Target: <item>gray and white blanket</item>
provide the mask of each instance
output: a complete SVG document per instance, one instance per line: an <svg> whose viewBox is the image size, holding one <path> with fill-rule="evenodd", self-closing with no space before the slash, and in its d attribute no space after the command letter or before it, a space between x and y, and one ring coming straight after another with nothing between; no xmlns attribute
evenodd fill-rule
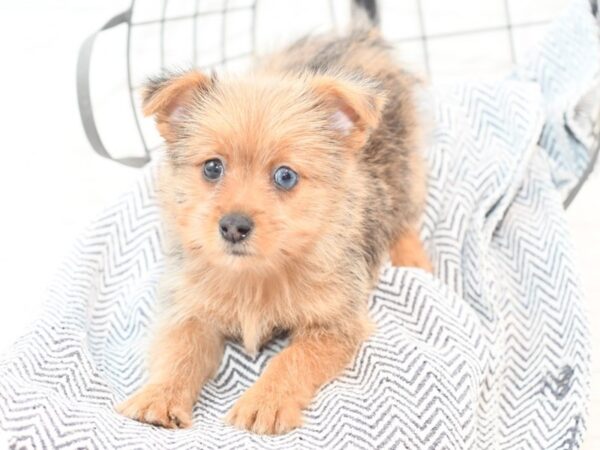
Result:
<svg viewBox="0 0 600 450"><path fill-rule="evenodd" d="M217 376L205 387L195 407L192 429L168 430L132 421L117 414L113 407L144 382L144 345L155 314L157 284L163 269L162 240L151 167L146 169L136 187L98 217L76 244L75 249L58 274L39 319L0 361L0 428L8 434L10 448L144 448L167 449L204 448L499 448L579 448L585 428L589 361L587 322L582 310L582 296L562 204L584 174L591 158L591 127L580 116L594 110L592 86L600 73L599 29L586 0L578 0L555 25L537 53L509 79L497 82L455 85L431 90L436 129L426 155L430 172L429 195L422 233L436 268L435 277L415 269L385 267L368 304L378 328L343 375L322 388L306 414L304 427L283 436L263 437L229 427L222 420L240 394L256 380L270 358L286 344L275 340L254 358L235 344L228 345Z"/></svg>

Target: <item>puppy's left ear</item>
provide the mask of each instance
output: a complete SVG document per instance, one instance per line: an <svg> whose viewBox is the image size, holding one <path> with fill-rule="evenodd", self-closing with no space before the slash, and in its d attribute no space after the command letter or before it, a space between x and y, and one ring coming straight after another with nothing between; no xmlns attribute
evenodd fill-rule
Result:
<svg viewBox="0 0 600 450"><path fill-rule="evenodd" d="M379 124L386 101L385 93L377 84L369 80L357 80L324 75L316 77L313 81L313 88L327 110L328 114L328 125L351 148L357 150L363 147L367 141L371 131L376 128Z"/></svg>
<svg viewBox="0 0 600 450"><path fill-rule="evenodd" d="M197 71L176 73L166 73L158 77L149 79L142 92L143 112L145 116L154 116L160 133L166 141L170 142L175 139L177 126L185 120L195 94L200 94L206 91L214 82L214 78L210 78L204 74Z"/></svg>

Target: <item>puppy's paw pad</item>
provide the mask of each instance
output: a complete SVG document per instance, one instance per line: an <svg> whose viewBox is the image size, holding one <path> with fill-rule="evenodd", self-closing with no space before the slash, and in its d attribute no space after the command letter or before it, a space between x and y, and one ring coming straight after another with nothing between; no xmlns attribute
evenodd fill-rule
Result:
<svg viewBox="0 0 600 450"><path fill-rule="evenodd" d="M260 434L284 434L302 425L302 410L299 403L289 398L284 398L267 394L263 396L256 395L251 387L237 402L227 416L226 421L232 425L239 428L248 430Z"/></svg>
<svg viewBox="0 0 600 450"><path fill-rule="evenodd" d="M168 428L187 428L192 424L191 411L181 400L181 396L171 392L168 388L160 387L148 386L143 388L128 399L116 407L116 410L123 415L138 421Z"/></svg>

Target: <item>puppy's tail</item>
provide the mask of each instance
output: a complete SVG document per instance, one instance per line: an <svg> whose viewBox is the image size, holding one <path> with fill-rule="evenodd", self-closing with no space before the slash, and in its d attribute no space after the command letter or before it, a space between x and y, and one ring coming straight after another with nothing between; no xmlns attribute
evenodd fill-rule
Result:
<svg viewBox="0 0 600 450"><path fill-rule="evenodd" d="M372 38L376 38L380 37L379 25L379 20L377 8L377 3L373 0L363 0L354 2L353 2L351 30L356 33L366 33Z"/></svg>
<svg viewBox="0 0 600 450"><path fill-rule="evenodd" d="M383 38L378 23L378 18L376 10L372 10L368 8L369 0L364 0L359 2L353 2L352 16L349 28L349 34L355 42L359 42L376 47L389 48L389 46Z"/></svg>

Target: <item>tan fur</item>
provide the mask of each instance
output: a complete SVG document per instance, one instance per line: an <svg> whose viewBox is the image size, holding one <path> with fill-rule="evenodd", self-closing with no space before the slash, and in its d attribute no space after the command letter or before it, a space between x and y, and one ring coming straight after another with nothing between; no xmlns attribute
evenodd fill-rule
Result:
<svg viewBox="0 0 600 450"><path fill-rule="evenodd" d="M316 391L324 384L343 370L356 351L357 344L365 338L365 334L341 337L335 334L312 332L307 334L296 336L290 345L273 359L260 379L242 396L228 415L227 420L233 425L259 433L274 434L283 433L302 424L301 410L309 405Z"/></svg>
<svg viewBox="0 0 600 450"><path fill-rule="evenodd" d="M283 433L301 425L302 411L322 385L339 374L347 366L373 327L368 317L366 299L374 285L380 265L391 250L392 262L431 269L416 232L425 194L425 174L419 154L420 130L412 96L415 80L396 66L376 33L351 35L337 47L337 38L315 38L297 42L292 48L265 61L251 74L242 78L211 79L195 71L150 81L145 93L144 113L154 115L168 148L159 176L159 192L168 239L168 271L162 283L165 304L150 355L149 381L141 390L118 407L122 413L137 420L169 427L190 426L192 407L202 387L218 367L225 338L239 339L249 353L255 352L279 330L289 331L292 344L272 360L258 382L239 399L227 418L231 424L260 433ZM232 212L246 214L255 223L251 236L240 245L245 255L235 255L219 233L219 219ZM282 165L298 172L299 184L287 192L274 186L272 173ZM224 161L225 173L216 183L202 177L203 162L216 158ZM315 55L332 63L323 65Z"/></svg>
<svg viewBox="0 0 600 450"><path fill-rule="evenodd" d="M394 243L390 251L391 261L392 265L397 266L419 267L428 272L433 272L433 269L429 259L424 249L418 234L415 230L409 230L399 237Z"/></svg>

